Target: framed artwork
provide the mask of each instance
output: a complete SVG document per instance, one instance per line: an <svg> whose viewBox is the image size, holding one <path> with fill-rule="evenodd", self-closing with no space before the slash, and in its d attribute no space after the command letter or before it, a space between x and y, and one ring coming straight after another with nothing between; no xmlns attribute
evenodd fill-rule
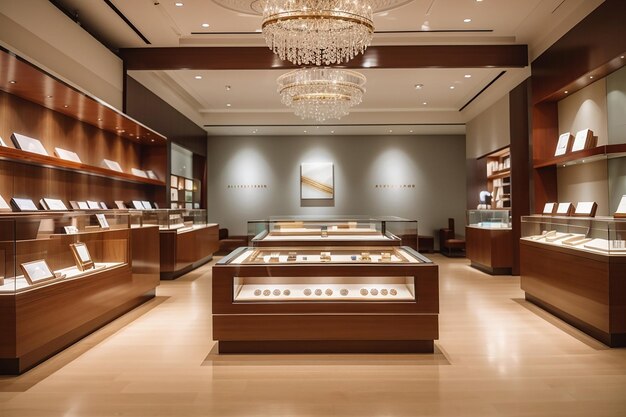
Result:
<svg viewBox="0 0 626 417"><path fill-rule="evenodd" d="M144 178L148 178L148 176L146 172L140 169L135 168L131 168L131 173L136 176Z"/></svg>
<svg viewBox="0 0 626 417"><path fill-rule="evenodd" d="M178 177L174 175L171 175L170 180L170 186L173 187L178 188Z"/></svg>
<svg viewBox="0 0 626 417"><path fill-rule="evenodd" d="M334 199L334 168L332 163L301 163L301 170L300 180L301 186L301 199L305 200L310 199Z"/></svg>
<svg viewBox="0 0 626 417"><path fill-rule="evenodd" d="M140 210L144 208L142 203L141 201L133 200L132 203L134 208Z"/></svg>
<svg viewBox="0 0 626 417"><path fill-rule="evenodd" d="M37 207L34 202L30 199L20 198L13 198L11 199L11 203L17 210L18 211L39 211Z"/></svg>
<svg viewBox="0 0 626 417"><path fill-rule="evenodd" d="M65 150L61 148L56 147L55 146L54 151L58 158L68 161L79 163L83 163L82 162L77 154L77 153L71 151Z"/></svg>
<svg viewBox="0 0 626 417"><path fill-rule="evenodd" d="M185 191L185 202L192 202L193 200L193 193L190 191Z"/></svg>
<svg viewBox="0 0 626 417"><path fill-rule="evenodd" d="M84 210L90 209L89 208L89 206L87 202L82 201L78 201L77 204L79 209Z"/></svg>
<svg viewBox="0 0 626 417"><path fill-rule="evenodd" d="M73 244L69 244L76 262L77 268L81 271L83 271L94 268L95 266L87 247L85 243L79 242Z"/></svg>
<svg viewBox="0 0 626 417"><path fill-rule="evenodd" d="M148 171L145 171L148 177L148 178L156 180L158 180L158 178L156 174L151 170L146 170Z"/></svg>
<svg viewBox="0 0 626 417"><path fill-rule="evenodd" d="M119 200L117 201L115 201L115 203L118 209L125 209L127 208L123 201Z"/></svg>
<svg viewBox="0 0 626 417"><path fill-rule="evenodd" d="M123 171L120 165L117 161L107 160L109 159L103 159L103 163L106 168L119 172L123 172Z"/></svg>
<svg viewBox="0 0 626 417"><path fill-rule="evenodd" d="M593 137L593 132L589 129L585 129L576 133L576 135L572 147L572 152L574 152L586 149L590 147Z"/></svg>
<svg viewBox="0 0 626 417"><path fill-rule="evenodd" d="M570 147L572 136L570 132L566 132L568 133L561 134L559 137L555 153L555 156L558 156L565 155L568 151Z"/></svg>
<svg viewBox="0 0 626 417"><path fill-rule="evenodd" d="M98 202L94 201L87 201L87 205L89 209L100 209L100 206Z"/></svg>
<svg viewBox="0 0 626 417"><path fill-rule="evenodd" d="M46 150L41 142L37 139L32 138L18 133L12 133L11 138L17 148L28 152L35 153L40 155L49 156L48 152Z"/></svg>
<svg viewBox="0 0 626 417"><path fill-rule="evenodd" d="M184 184L185 190L192 191L193 191L193 181L189 179L185 179L185 183Z"/></svg>
<svg viewBox="0 0 626 417"><path fill-rule="evenodd" d="M64 226L65 233L69 235L72 234L78 234L78 229L76 226L70 225L72 226Z"/></svg>
<svg viewBox="0 0 626 417"><path fill-rule="evenodd" d="M0 196L0 211L11 211L11 207L6 202L2 196Z"/></svg>
<svg viewBox="0 0 626 417"><path fill-rule="evenodd" d="M143 201L141 202L144 209L153 209L153 208L150 203L149 201Z"/></svg>
<svg viewBox="0 0 626 417"><path fill-rule="evenodd" d="M63 201L59 199L44 198L40 200L40 203L44 209L48 210L57 211L66 211L68 210L66 206Z"/></svg>
<svg viewBox="0 0 626 417"><path fill-rule="evenodd" d="M43 282L57 278L57 277L54 273L49 267L45 260L35 260L37 261L28 262L20 264L20 267L23 273L23 274L29 285L31 285Z"/></svg>
<svg viewBox="0 0 626 417"><path fill-rule="evenodd" d="M99 214L96 214L96 218L99 224L102 229L107 229L110 227L105 215L101 213L97 213Z"/></svg>
<svg viewBox="0 0 626 417"><path fill-rule="evenodd" d="M170 191L170 199L173 201L177 201L178 199L178 192L177 188L171 188Z"/></svg>

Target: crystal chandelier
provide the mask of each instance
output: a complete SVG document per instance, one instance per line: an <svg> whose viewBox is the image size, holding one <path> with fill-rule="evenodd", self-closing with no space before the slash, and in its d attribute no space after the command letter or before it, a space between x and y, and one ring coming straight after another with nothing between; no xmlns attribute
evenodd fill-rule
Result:
<svg viewBox="0 0 626 417"><path fill-rule="evenodd" d="M374 32L372 0L266 0L264 4L262 30L269 48L283 60L288 60L297 65L327 65L347 62L359 53L363 53L370 43Z"/></svg>
<svg viewBox="0 0 626 417"><path fill-rule="evenodd" d="M295 110L295 114L305 119L313 119L319 122L329 119L339 119L348 114L351 108L361 103L363 95L365 91L364 86L367 79L361 74L354 71L332 68L304 68L289 72L279 77L277 81L282 103Z"/></svg>

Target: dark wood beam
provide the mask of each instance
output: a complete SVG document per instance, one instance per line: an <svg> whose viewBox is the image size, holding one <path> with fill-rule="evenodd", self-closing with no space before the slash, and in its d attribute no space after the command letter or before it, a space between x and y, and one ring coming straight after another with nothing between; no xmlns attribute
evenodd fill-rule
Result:
<svg viewBox="0 0 626 417"><path fill-rule="evenodd" d="M528 54L527 45L421 45L419 46L373 46L367 49L365 53L356 57L341 67L350 68L519 68L528 66ZM178 70L182 69L201 70L241 70L288 69L297 67L289 62L280 60L272 51L265 47L174 47L170 48L132 48L120 50L120 55L124 62L127 70Z"/></svg>

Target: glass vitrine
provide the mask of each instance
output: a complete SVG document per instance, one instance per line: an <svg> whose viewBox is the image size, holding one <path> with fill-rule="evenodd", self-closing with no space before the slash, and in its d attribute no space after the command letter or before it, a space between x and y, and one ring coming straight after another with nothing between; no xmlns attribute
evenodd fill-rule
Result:
<svg viewBox="0 0 626 417"><path fill-rule="evenodd" d="M490 210L488 209L484 210L468 210L467 215L467 226L490 229L511 229L511 223L510 210L505 209L503 210Z"/></svg>
<svg viewBox="0 0 626 417"><path fill-rule="evenodd" d="M153 210L135 211L141 214L141 225L157 225L160 230L175 230L180 232L207 226L207 219L206 210L202 209L157 209Z"/></svg>

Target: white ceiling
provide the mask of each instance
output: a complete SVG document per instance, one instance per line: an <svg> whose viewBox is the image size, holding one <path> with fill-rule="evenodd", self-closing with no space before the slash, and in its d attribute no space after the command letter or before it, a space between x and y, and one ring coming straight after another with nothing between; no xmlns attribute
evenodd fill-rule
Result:
<svg viewBox="0 0 626 417"><path fill-rule="evenodd" d="M429 44L476 44L515 43L528 44L532 59L600 4L602 0L415 0L404 6L375 15L376 32L373 43L378 45ZM372 125L420 125L419 131L437 133L459 130L457 124L466 122L500 98L530 74L528 69L511 69L463 111L458 111L500 73L503 69L360 69L367 78L367 92L361 105L345 118L330 123L355 125L353 130L342 125L343 134L362 134L363 130L374 132ZM111 0L115 5L152 44L148 46L104 1L86 0L60 0L64 7L77 12L79 21L112 48L164 46L259 46L265 44L260 33L260 17L236 12L222 7L209 0L181 0L184 6L176 8L174 0ZM284 108L276 91L275 79L285 71L271 70L241 71L181 71L130 72L132 76L211 133L238 134L239 130L231 126L244 126L247 132L253 126L268 134L302 134L298 126L307 124ZM413 88L418 82L425 85L419 92ZM203 28L202 23L208 23L210 28ZM473 20L464 24L466 18Z"/></svg>

